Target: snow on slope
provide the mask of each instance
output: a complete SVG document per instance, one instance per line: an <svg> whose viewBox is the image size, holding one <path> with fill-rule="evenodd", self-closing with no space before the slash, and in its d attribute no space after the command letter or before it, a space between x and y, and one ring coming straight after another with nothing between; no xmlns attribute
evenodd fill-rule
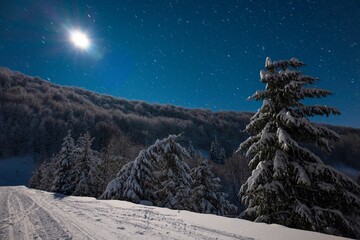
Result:
<svg viewBox="0 0 360 240"><path fill-rule="evenodd" d="M23 239L148 239L227 239L238 239L242 240L259 239L274 239L309 240L314 239L321 240L344 239L333 236L318 233L287 228L279 225L269 225L211 215L201 214L133 204L125 201L107 200L98 200L87 197L70 197L27 188L23 186L15 187L0 187L0 239L8 239L12 240Z"/></svg>

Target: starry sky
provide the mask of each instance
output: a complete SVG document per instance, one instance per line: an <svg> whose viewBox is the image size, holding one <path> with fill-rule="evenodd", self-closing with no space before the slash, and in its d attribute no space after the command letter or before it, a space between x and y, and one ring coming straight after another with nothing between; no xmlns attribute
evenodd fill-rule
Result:
<svg viewBox="0 0 360 240"><path fill-rule="evenodd" d="M308 101L309 104L320 104L337 107L343 115L326 118L315 118L314 121L360 128L360 1L354 0L339 1L335 0L299 0L295 1L271 0L182 0L135 0L105 1L1 0L0 5L0 65L62 85L78 86L90 90L132 100L142 100L153 103L170 104L191 108L204 108L214 110L255 111L262 105L258 101L245 101L247 97L257 90L266 87L259 80L259 71L264 68L265 57L269 56L274 60L296 57L308 65L302 69L303 73L321 79L315 86L333 91L334 95L328 98ZM75 29L80 30L87 34L91 43L87 50L76 48L70 40L70 32Z"/></svg>

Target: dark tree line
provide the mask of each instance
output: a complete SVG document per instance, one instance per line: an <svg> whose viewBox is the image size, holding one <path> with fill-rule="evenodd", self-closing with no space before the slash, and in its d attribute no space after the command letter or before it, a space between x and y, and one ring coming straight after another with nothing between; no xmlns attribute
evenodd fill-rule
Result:
<svg viewBox="0 0 360 240"><path fill-rule="evenodd" d="M48 157L59 150L61 144L61 140L65 135L63 129L71 129L73 137L77 137L86 130L94 137L93 148L99 150L108 144L114 134L125 133L135 145L148 145L158 139L170 134L183 132L186 139L193 139L193 144L198 148L209 149L215 132L224 132L221 136L226 150L231 153L233 149L246 136L238 131L246 125L250 115L246 113L224 112L212 112L208 110L188 109L166 105L150 104L143 102L126 100L98 94L78 88L62 87L40 79L26 76L20 73L13 72L4 68L0 68L0 147L0 156L7 156L28 153L35 153ZM241 135L240 139L235 139L233 135L236 131ZM62 136L57 139L53 136Z"/></svg>
<svg viewBox="0 0 360 240"><path fill-rule="evenodd" d="M87 131L95 138L92 145L95 150L99 151L104 147L117 135L126 135L134 145L149 145L158 139L173 133L183 132L185 141L192 140L193 147L208 151L214 138L218 136L218 141L224 149L226 156L230 156L239 144L249 136L242 132L250 118L251 113L221 112L212 112L208 110L188 109L167 105L150 104L138 101L129 101L76 88L59 86L35 77L29 77L17 72L13 72L5 68L0 68L0 156L8 156L32 153L40 155L41 159L50 157L60 149L62 139L66 134L64 129L70 129L74 138ZM349 128L333 127L345 141L338 143L331 143L334 147L332 156L322 152L318 153L322 159L334 166L344 164L348 167L356 170L360 170L360 164L358 160L360 156L360 130Z"/></svg>

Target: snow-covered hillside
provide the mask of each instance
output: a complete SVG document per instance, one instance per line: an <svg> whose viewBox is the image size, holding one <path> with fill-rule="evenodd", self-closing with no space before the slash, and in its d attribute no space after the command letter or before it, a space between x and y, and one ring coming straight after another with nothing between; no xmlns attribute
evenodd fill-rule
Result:
<svg viewBox="0 0 360 240"><path fill-rule="evenodd" d="M0 187L0 239L222 239L277 239L306 240L314 239L318 240L345 239L318 233L287 228L279 225L270 225L242 220L175 210L133 204L128 202L112 200L98 200L87 197L70 197L27 188L22 186L15 187Z"/></svg>

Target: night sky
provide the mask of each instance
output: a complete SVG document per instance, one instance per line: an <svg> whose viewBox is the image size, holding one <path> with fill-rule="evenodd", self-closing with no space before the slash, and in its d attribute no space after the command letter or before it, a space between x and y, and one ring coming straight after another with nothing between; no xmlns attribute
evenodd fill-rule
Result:
<svg viewBox="0 0 360 240"><path fill-rule="evenodd" d="M155 0L87 1L58 1L44 0L30 1L0 0L0 65L59 84L82 87L94 91L132 100L142 100L153 103L170 104L191 108L205 108L215 110L255 111L262 105L258 101L245 101L247 97L257 90L266 87L259 80L259 71L264 68L265 57L269 56L274 60L296 57L309 65L301 69L302 73L321 78L316 87L325 88L334 92L335 96L308 102L336 107L342 112L341 116L313 119L317 121L360 128L360 0L316 0L312 1L254 0L225 0L221 1L203 0L167 1ZM90 37L90 46L86 50L78 48L70 41L70 33L75 29L82 31Z"/></svg>

